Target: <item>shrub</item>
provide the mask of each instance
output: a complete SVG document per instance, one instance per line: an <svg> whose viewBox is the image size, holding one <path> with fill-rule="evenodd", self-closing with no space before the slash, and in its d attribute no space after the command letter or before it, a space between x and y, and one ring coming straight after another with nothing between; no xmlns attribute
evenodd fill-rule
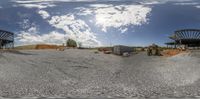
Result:
<svg viewBox="0 0 200 99"><path fill-rule="evenodd" d="M72 39L68 39L66 43L67 43L67 47L77 47L77 45L76 41Z"/></svg>

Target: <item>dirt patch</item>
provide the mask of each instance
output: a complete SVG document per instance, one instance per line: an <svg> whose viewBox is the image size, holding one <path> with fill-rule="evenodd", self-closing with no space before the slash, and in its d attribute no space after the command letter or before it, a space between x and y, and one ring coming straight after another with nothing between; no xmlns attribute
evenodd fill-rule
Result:
<svg viewBox="0 0 200 99"><path fill-rule="evenodd" d="M183 51L179 49L167 49L169 50L164 50L162 53L162 55L168 57L177 55L181 53L186 53L188 51Z"/></svg>
<svg viewBox="0 0 200 99"><path fill-rule="evenodd" d="M44 44L40 44L35 46L37 47L34 49L56 49L60 46L54 45L50 45Z"/></svg>

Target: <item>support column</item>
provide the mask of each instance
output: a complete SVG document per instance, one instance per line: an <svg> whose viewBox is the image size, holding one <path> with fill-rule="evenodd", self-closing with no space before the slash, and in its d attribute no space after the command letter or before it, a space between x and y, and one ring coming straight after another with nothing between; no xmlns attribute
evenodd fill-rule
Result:
<svg viewBox="0 0 200 99"><path fill-rule="evenodd" d="M2 49L2 40L0 40L0 49Z"/></svg>

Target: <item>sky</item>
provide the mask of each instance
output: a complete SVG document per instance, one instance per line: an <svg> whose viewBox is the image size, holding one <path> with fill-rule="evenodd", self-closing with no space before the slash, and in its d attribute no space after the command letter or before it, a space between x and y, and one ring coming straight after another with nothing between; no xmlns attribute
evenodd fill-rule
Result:
<svg viewBox="0 0 200 99"><path fill-rule="evenodd" d="M174 31L182 29L200 29L200 0L109 0L42 0L0 0L0 29L9 31L15 33L15 45L17 46L21 45L38 44L62 44L66 42L66 40L70 38L76 40L80 44L85 47L92 47L103 46L118 45L141 46L147 46L154 43L164 47L164 43L171 41L168 37L174 33Z"/></svg>

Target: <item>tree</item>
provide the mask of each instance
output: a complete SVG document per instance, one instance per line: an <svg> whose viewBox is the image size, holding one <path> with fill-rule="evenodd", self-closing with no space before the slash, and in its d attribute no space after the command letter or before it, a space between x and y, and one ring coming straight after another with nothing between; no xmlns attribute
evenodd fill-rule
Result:
<svg viewBox="0 0 200 99"><path fill-rule="evenodd" d="M66 43L67 43L67 47L77 47L77 45L76 41L72 39L68 39Z"/></svg>

